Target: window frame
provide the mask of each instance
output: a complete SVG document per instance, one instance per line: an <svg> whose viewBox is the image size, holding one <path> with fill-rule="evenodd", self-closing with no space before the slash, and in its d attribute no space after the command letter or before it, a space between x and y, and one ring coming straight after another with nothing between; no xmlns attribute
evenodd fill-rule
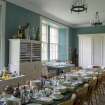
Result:
<svg viewBox="0 0 105 105"><path fill-rule="evenodd" d="M57 61L59 56L59 52L58 54L59 50L59 29L57 27L51 26L50 27L50 42L49 40L50 47L50 59L49 57L50 61ZM51 28L56 29L57 33L57 37L55 38L57 38L57 42L51 42ZM52 60L51 56L55 57L53 56L55 55L51 55L51 44L54 48L55 45L55 50L57 46L57 52L55 54L56 57L53 59Z"/></svg>
<svg viewBox="0 0 105 105"><path fill-rule="evenodd" d="M48 25L44 23L42 23L41 26L41 36L42 34L43 35L42 31L42 27L44 24L47 28L46 33L47 31L46 35L47 33L47 41L43 41L42 38L42 35L41 37L41 43L42 41L41 47L41 61L48 61ZM43 45L42 44L47 44L47 58L45 59L43 59L42 55L43 57L42 52L43 54L42 50L43 48L42 47Z"/></svg>

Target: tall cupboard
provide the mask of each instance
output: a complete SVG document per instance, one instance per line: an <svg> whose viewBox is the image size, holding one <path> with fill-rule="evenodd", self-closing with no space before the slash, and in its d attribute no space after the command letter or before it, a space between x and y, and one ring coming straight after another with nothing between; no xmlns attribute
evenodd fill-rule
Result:
<svg viewBox="0 0 105 105"><path fill-rule="evenodd" d="M23 68L25 68L25 73L26 71L31 72L31 68L33 71L37 65L36 64L34 68L31 67L33 67L32 65L37 62L38 62L38 64L40 63L41 59L41 43L42 42L33 40L17 39L10 39L9 42L9 68L10 72L14 73L15 71L18 75L22 74ZM28 65L29 67L26 66Z"/></svg>
<svg viewBox="0 0 105 105"><path fill-rule="evenodd" d="M86 35L81 35L77 36L79 37L79 66L81 66L85 68L95 66L104 66L105 68L105 34L84 34Z"/></svg>

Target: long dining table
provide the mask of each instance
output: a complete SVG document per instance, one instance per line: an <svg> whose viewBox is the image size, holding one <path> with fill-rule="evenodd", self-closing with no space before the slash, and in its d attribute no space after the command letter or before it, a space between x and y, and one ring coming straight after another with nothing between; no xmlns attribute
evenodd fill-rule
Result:
<svg viewBox="0 0 105 105"><path fill-rule="evenodd" d="M105 70L103 69L82 69L84 70L80 70L73 72L71 72L63 73L57 76L55 76L51 78L44 80L44 84L42 88L40 89L35 89L33 93L33 95L30 100L29 102L22 104L25 105L33 105L31 104L36 105L34 104L39 105L58 105L63 102L67 100L69 100L73 93L75 93L77 89L83 86L84 84L89 82L93 77L94 76L98 75L97 74L105 72ZM56 98L56 93L60 93L57 95L60 96ZM29 92L29 88L27 91ZM38 80L41 81L43 80Z"/></svg>
<svg viewBox="0 0 105 105"><path fill-rule="evenodd" d="M47 80L48 83L48 81L52 82L51 81L55 82L55 85L51 87L47 84L46 87L48 88L52 88L50 89L55 90L53 89L59 87L57 88L61 89L59 88L63 86L66 87L67 90L63 93L61 93L63 96L63 98L59 99L52 99L54 100L50 103L47 103L43 101L39 100L41 99L36 100L38 99L33 99L32 98L31 103L37 103L43 105L48 105L46 104L51 105L57 105L63 102L64 101L68 100L68 98L69 100L71 96L74 92L75 94L76 89L78 89L78 88L83 86L84 84L89 82L89 80L91 80L95 74L99 73L103 73L105 70L103 69L83 69L85 70L81 70L74 72L71 73L71 72L61 74L61 75L54 77L49 80ZM55 91L51 92L53 93ZM46 96L49 97L51 96ZM42 95L41 97L43 97Z"/></svg>

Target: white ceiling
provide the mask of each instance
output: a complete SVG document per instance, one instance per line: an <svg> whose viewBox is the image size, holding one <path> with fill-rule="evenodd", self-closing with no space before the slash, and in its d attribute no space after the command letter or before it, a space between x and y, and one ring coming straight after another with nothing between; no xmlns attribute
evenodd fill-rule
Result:
<svg viewBox="0 0 105 105"><path fill-rule="evenodd" d="M72 0L7 0L9 1L17 4L18 5L22 6L42 15L52 19L60 22L64 24L76 27L81 26L86 26L90 24L90 20L93 20L95 16L94 16L96 11L99 11L101 21L105 21L105 0L86 0L88 4L88 10L86 14L85 12L80 14L75 13L71 13L70 10L72 2Z"/></svg>

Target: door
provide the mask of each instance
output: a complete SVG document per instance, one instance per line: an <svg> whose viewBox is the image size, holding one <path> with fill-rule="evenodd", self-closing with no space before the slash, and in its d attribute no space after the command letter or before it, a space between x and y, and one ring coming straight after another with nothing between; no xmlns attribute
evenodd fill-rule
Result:
<svg viewBox="0 0 105 105"><path fill-rule="evenodd" d="M92 42L91 37L87 36L79 36L79 66L81 66L85 68L90 67L92 63L91 64L92 60Z"/></svg>
<svg viewBox="0 0 105 105"><path fill-rule="evenodd" d="M92 50L93 49L92 51L93 55L92 53L93 56L92 61L92 65L101 66L103 63L102 57L103 59L102 54L103 56L103 46L102 48L103 44L103 37L99 36L95 36L97 37L93 37L92 40L92 48L93 46Z"/></svg>

